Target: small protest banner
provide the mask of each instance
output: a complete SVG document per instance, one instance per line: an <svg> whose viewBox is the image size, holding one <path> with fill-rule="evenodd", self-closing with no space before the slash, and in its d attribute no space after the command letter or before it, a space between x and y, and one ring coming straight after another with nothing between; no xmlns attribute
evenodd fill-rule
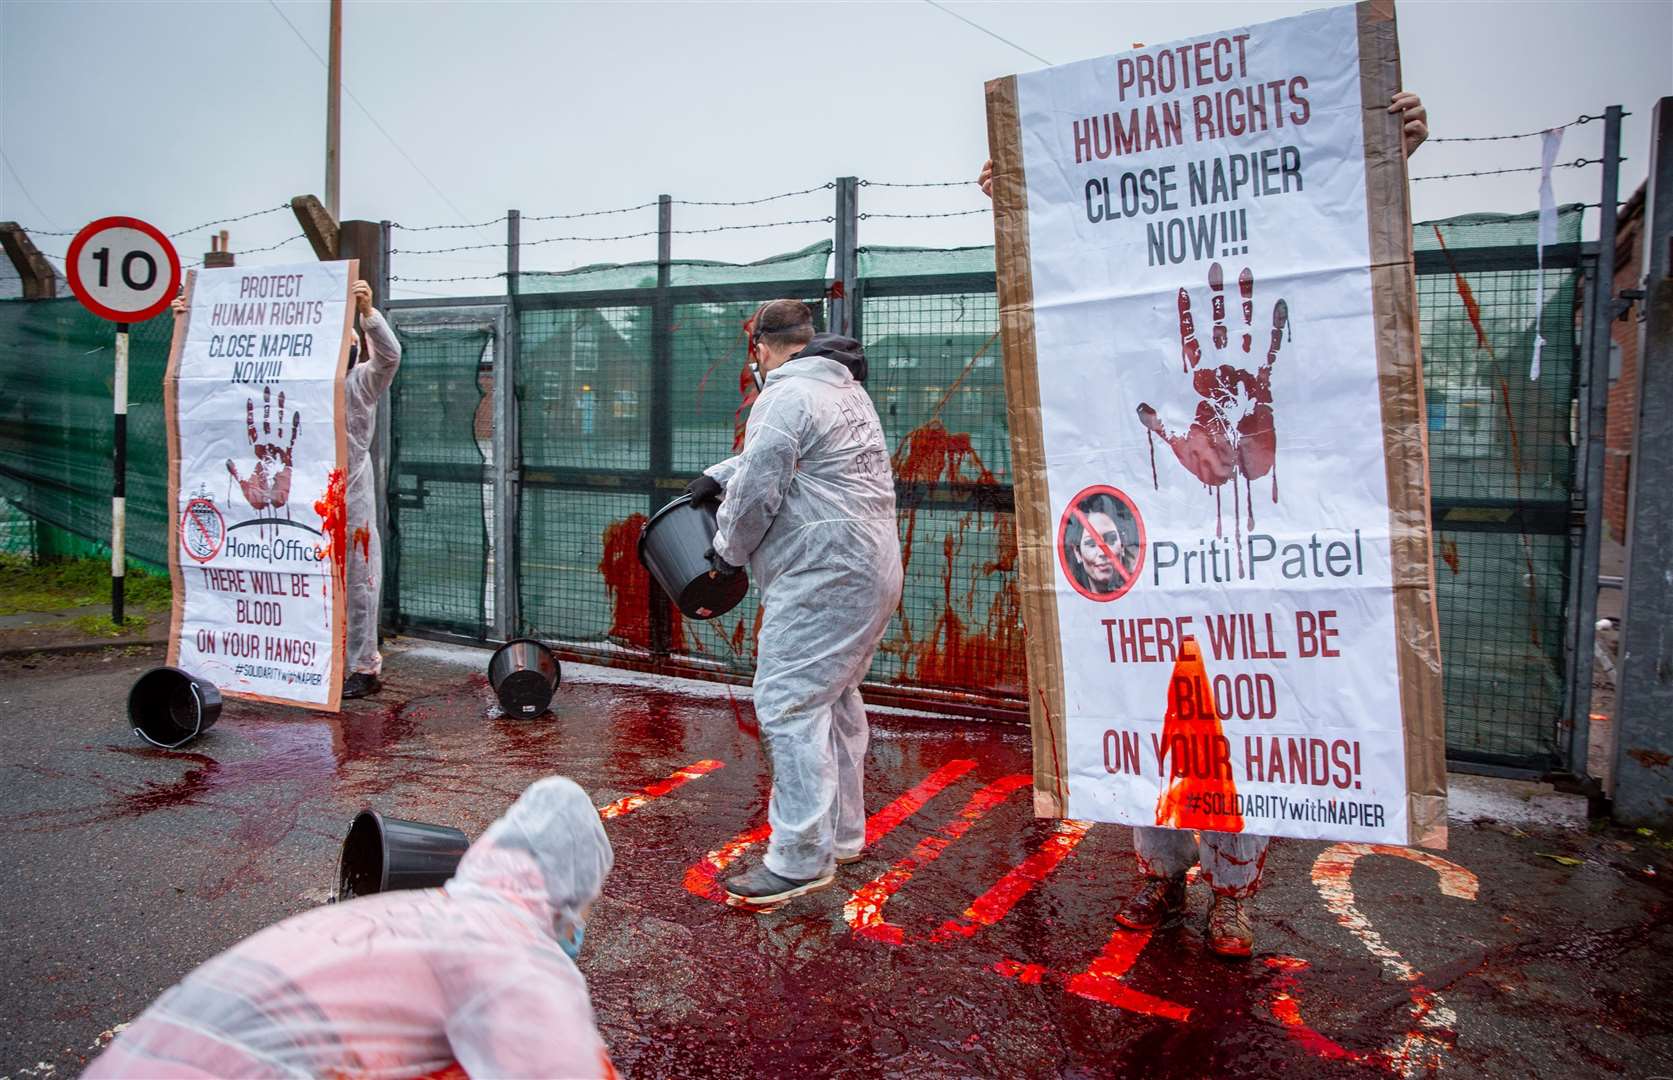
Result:
<svg viewBox="0 0 1673 1080"><path fill-rule="evenodd" d="M346 436L343 394L357 265L353 260L271 267L206 269L188 275L186 316L177 321L164 387L169 444L169 490L176 521L169 540L174 602L168 662L214 682L225 694L337 710L344 660Z"/></svg>
<svg viewBox="0 0 1673 1080"><path fill-rule="evenodd" d="M986 87L995 185L999 297L1016 486L1023 613L1027 625L1037 811L1043 815L1194 829L1438 846L1445 844L1444 732L1428 511L1429 492L1401 117L1387 112L1400 76L1392 1L1340 7L993 81Z"/></svg>

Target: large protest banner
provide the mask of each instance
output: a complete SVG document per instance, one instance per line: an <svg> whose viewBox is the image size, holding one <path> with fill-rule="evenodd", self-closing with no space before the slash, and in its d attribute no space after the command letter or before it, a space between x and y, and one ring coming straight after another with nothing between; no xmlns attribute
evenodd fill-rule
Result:
<svg viewBox="0 0 1673 1080"><path fill-rule="evenodd" d="M352 312L349 291L358 263L349 261L273 267L209 269L193 272L185 285L189 313L178 321L164 385L169 444L169 490L177 524L169 537L174 603L168 662L214 682L225 694L338 710L344 664L347 434L343 396Z"/></svg>
<svg viewBox="0 0 1673 1080"><path fill-rule="evenodd" d="M1386 111L1400 81L1393 3L1345 6L990 82L987 91L999 265L999 290L1032 696L1037 812L1049 816L1262 834L1445 846L1444 730L1428 512L1428 475L1401 118Z"/></svg>

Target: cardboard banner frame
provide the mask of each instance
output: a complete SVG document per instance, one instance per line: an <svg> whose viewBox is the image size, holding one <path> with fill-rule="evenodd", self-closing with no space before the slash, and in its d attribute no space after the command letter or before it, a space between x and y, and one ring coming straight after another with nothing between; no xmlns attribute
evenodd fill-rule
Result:
<svg viewBox="0 0 1673 1080"><path fill-rule="evenodd" d="M1387 110L1401 83L1394 0L1364 0L1356 5L1372 303L1387 482L1396 656L1405 752L1407 843L1438 848L1446 846L1445 724L1432 550L1427 436L1402 117ZM996 241L998 303L1013 463L1022 615L1026 626L1036 814L1047 817L1065 817L1069 790L1064 652L1058 615L1054 524L1049 503L1036 331L1022 124L1016 75L989 81L986 90Z"/></svg>

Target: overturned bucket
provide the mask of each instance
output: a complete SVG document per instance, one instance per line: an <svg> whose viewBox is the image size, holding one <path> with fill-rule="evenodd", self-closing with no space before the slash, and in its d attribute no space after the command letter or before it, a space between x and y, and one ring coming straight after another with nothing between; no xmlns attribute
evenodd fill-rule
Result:
<svg viewBox="0 0 1673 1080"><path fill-rule="evenodd" d="M174 667L160 667L144 673L132 686L128 701L128 716L136 734L156 746L167 749L176 748L190 741L215 724L221 712L222 698L219 689L209 681Z"/></svg>
<svg viewBox="0 0 1673 1080"><path fill-rule="evenodd" d="M558 660L549 648L535 640L523 638L509 641L494 652L488 667L488 678L506 715L522 717L535 717L546 711L561 677Z"/></svg>
<svg viewBox="0 0 1673 1080"><path fill-rule="evenodd" d="M647 523L638 542L638 557L684 615L697 621L721 616L739 604L749 590L748 575L740 570L735 576L711 577L711 568L706 558L718 527L713 502L694 503L689 495L682 495L663 507Z"/></svg>
<svg viewBox="0 0 1673 1080"><path fill-rule="evenodd" d="M344 841L340 859L336 900L342 900L394 890L438 887L450 879L470 844L463 831L445 826L385 817L368 808L356 816Z"/></svg>

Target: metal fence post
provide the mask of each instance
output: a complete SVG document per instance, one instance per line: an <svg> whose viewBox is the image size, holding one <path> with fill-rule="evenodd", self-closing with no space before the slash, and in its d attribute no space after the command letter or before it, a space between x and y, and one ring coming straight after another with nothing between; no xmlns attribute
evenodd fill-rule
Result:
<svg viewBox="0 0 1673 1080"><path fill-rule="evenodd" d="M1619 177L1622 106L1609 106L1605 114L1598 250L1590 296L1590 324L1586 325L1584 399L1580 404L1581 468L1577 468L1578 488L1573 498L1582 509L1583 537L1575 595L1577 606L1574 647L1569 666L1567 771L1583 780L1587 775L1591 694L1600 551L1603 526L1602 513L1609 358L1612 322L1617 312L1614 288L1614 256Z"/></svg>
<svg viewBox="0 0 1673 1080"><path fill-rule="evenodd" d="M841 177L836 180L835 197L835 226L832 294L827 326L832 332L858 337L858 307L855 297L857 278L858 180L854 177Z"/></svg>
<svg viewBox="0 0 1673 1080"><path fill-rule="evenodd" d="M659 488L673 480L672 389L673 372L672 337L673 308L669 292L671 279L672 199L664 193L658 200L658 244L656 285L651 314L651 379L649 468ZM647 593L651 651L657 658L666 658L671 651L672 625L669 599L653 579ZM651 512L657 511L666 500L666 491L658 489L652 497Z"/></svg>
<svg viewBox="0 0 1673 1080"><path fill-rule="evenodd" d="M1645 274L1638 368L1637 419L1632 448L1626 541L1625 597L1616 705L1615 816L1624 823L1662 828L1673 822L1673 785L1664 766L1673 752L1673 684L1668 674L1673 665L1673 647L1667 640L1667 626L1673 618L1673 583L1669 583L1666 541L1673 519L1666 493L1673 476L1673 278L1669 274L1673 245L1673 97L1662 97L1655 107L1651 127L1652 141L1643 234Z"/></svg>
<svg viewBox="0 0 1673 1080"><path fill-rule="evenodd" d="M503 455L496 460L496 478L499 488L495 519L501 545L496 551L496 622L500 635L506 639L523 633L519 584L520 558L520 512L522 459L516 389L517 367L520 357L520 211L513 209L507 211L507 263L506 278L507 304L501 320L501 352L496 353L496 433L501 433L498 451Z"/></svg>
<svg viewBox="0 0 1673 1080"><path fill-rule="evenodd" d="M395 472L392 454L399 451L392 434L392 391L387 388L381 396L376 416L375 443L373 456L376 499L376 514L383 553L385 586L381 596L380 627L399 628L400 607L399 602L400 552L397 517L390 512L389 479ZM379 223L379 257L373 283L375 303L387 320L390 316L389 299L391 242L391 221L384 220Z"/></svg>

